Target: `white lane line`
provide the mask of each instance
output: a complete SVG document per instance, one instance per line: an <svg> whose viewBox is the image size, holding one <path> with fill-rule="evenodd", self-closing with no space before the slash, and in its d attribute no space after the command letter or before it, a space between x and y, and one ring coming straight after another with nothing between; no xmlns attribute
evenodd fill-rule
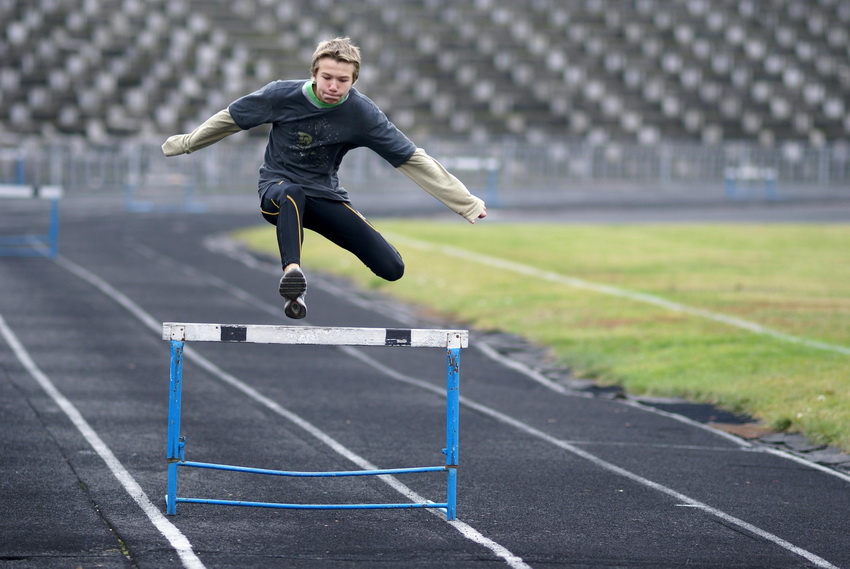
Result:
<svg viewBox="0 0 850 569"><path fill-rule="evenodd" d="M184 346L184 355L224 382L270 410L297 425L342 456L363 469L375 470L379 468L366 459L358 455L307 421L223 370L188 346ZM127 310L147 327L159 335L163 326L127 296L96 275L67 259L60 257L57 260L60 265L101 291ZM468 539L488 549L495 555L502 558L511 569L531 569L523 560L498 543L486 537L470 525L456 520L447 522ZM422 502L427 501L392 475L385 475L377 477L413 502ZM214 285L236 293L236 298L244 298L246 293L220 280L215 280ZM280 310L265 304L266 309L279 316ZM436 509L427 509L426 511L444 518ZM153 252L148 250L146 255L151 256ZM195 269L190 270L198 275Z"/></svg>
<svg viewBox="0 0 850 569"><path fill-rule="evenodd" d="M38 384L65 414L95 451L100 456L114 476L159 531L168 541L177 553L184 567L188 569L203 569L204 565L194 552L190 543L178 528L168 521L156 506L152 503L138 483L121 463L110 449L83 417L79 411L56 387L49 377L43 373L0 314L0 333L12 350L21 364Z"/></svg>
<svg viewBox="0 0 850 569"><path fill-rule="evenodd" d="M600 458L572 444L554 437L527 424L486 406L477 403L461 396L459 404L474 410L499 422L508 425L569 452L594 464L603 469L631 480L637 483L672 497L683 505L699 509L775 544L805 559L816 566L827 569L840 569L828 561L769 532L661 484L648 479ZM437 393L443 391L420 380L407 376L387 367L356 349L349 348L357 358L388 376L408 384L416 385Z"/></svg>
<svg viewBox="0 0 850 569"><path fill-rule="evenodd" d="M727 315L681 304L654 295L585 280L545 270L451 246L437 245L400 235L387 233L391 240L422 250L451 256L496 268L515 272L535 278L590 291L650 304L676 312L696 316L746 330L761 335L813 348L850 355L850 347L837 345L788 334L768 328L753 322Z"/></svg>
<svg viewBox="0 0 850 569"><path fill-rule="evenodd" d="M551 436L509 416L461 396L460 404L542 440L587 460L603 469L631 480L672 497L683 505L701 510L777 545L807 560L816 566L828 569L840 569L828 561L769 532L681 493L608 462L574 445ZM357 349L349 346L343 346L339 348L391 378L426 390L441 396L445 395L443 390L426 382L406 375L386 366ZM218 251L229 255L237 261L249 256L237 253L235 248L224 248L220 242L215 244ZM536 377L531 369L522 370L522 364L509 366L516 370L524 372L534 380L548 386L553 382L543 381L543 376ZM704 428L705 426L674 414L652 409L662 415ZM252 258L251 266L267 273L267 267ZM746 447L748 443L729 437L733 442ZM711 429L711 433L721 436L728 435ZM270 306L272 313L277 314L277 310ZM563 385L552 388L557 392ZM504 357L499 357L496 361L503 361ZM228 284L224 290L232 288ZM645 410L643 406L634 405Z"/></svg>

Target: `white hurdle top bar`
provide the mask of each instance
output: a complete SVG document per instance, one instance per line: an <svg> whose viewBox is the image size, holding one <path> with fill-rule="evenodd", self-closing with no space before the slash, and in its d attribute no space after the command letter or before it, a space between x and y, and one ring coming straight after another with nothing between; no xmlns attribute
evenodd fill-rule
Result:
<svg viewBox="0 0 850 569"><path fill-rule="evenodd" d="M232 342L278 344L327 345L381 346L421 347L468 348L468 330L462 330L322 327L274 325L243 325L200 323L163 323L163 340L183 341Z"/></svg>
<svg viewBox="0 0 850 569"><path fill-rule="evenodd" d="M60 186L54 185L37 186L22 184L0 184L0 198L17 198L26 199L30 198L51 199L58 199L62 197L64 189Z"/></svg>

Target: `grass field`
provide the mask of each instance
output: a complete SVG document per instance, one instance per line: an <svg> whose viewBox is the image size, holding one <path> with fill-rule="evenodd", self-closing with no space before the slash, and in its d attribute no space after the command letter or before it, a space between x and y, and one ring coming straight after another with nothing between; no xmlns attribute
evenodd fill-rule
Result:
<svg viewBox="0 0 850 569"><path fill-rule="evenodd" d="M754 416L773 429L800 432L815 441L850 448L850 225L563 225L475 224L378 220L377 226L398 248L407 262L406 277L392 284L376 278L352 256L308 231L303 255L305 269L347 276L361 285L440 313L473 328L513 332L545 347L577 377L623 386L629 393L682 397ZM242 231L236 236L257 249L276 255L273 230L266 226Z"/></svg>

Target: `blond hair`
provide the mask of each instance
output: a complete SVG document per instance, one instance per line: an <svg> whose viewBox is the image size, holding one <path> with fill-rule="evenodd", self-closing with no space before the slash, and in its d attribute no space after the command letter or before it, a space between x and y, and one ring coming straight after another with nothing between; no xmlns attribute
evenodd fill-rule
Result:
<svg viewBox="0 0 850 569"><path fill-rule="evenodd" d="M323 41L317 47L312 57L311 72L311 76L315 76L318 70L319 61L324 58L329 57L339 62L350 63L354 66L352 81L356 81L359 75L361 60L359 47L353 44L348 37L339 37L334 39Z"/></svg>

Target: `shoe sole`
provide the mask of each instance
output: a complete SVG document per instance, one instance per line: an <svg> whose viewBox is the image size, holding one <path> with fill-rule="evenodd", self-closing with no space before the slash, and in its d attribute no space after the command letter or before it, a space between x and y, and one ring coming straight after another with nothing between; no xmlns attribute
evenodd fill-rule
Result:
<svg viewBox="0 0 850 569"><path fill-rule="evenodd" d="M281 296L291 301L295 301L307 291L307 283L303 272L297 269L292 269L285 274L281 279L279 286L279 292Z"/></svg>

